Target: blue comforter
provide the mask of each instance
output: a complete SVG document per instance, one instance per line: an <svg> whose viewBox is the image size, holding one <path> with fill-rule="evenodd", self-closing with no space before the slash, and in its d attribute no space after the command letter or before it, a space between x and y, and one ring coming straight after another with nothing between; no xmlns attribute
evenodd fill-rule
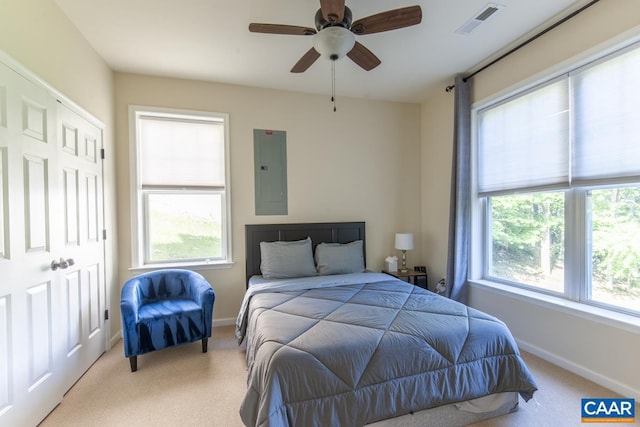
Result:
<svg viewBox="0 0 640 427"><path fill-rule="evenodd" d="M289 426L362 425L412 412L501 392L515 391L528 401L537 388L506 325L496 318L425 290L380 273L363 273L277 281L250 287L245 296L236 326L238 342L247 341L248 389L240 411L243 422L248 426Z"/></svg>

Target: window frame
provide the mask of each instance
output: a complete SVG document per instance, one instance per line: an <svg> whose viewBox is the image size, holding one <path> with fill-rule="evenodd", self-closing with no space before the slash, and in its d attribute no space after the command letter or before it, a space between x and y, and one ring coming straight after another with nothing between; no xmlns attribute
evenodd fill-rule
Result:
<svg viewBox="0 0 640 427"><path fill-rule="evenodd" d="M620 320L625 326L633 325L632 330L637 331L640 326L640 312L590 299L592 290L591 275L591 246L587 247L591 231L589 222L588 199L590 190L625 187L631 185L640 187L640 179L624 177L598 179L575 183L566 188L558 188L553 186L510 191L500 191L486 195L479 195L478 189L479 123L478 112L491 107L499 106L515 98L544 87L559 79L565 78L569 79L570 107L570 145L574 144L574 128L575 124L571 77L575 74L632 50L640 48L640 43L637 38L614 48L607 49L595 57L575 63L567 68L545 76L487 100L473 104L471 114L471 159L472 163L471 202L471 256L469 268L469 281L472 286L487 286L510 295L514 294L528 301L533 300L543 305L561 306L565 309L614 321L617 325ZM565 216L564 269L564 291L560 294L554 291L489 275L492 243L491 237L490 198L503 195L523 193L538 193L546 191L555 191L564 192Z"/></svg>
<svg viewBox="0 0 640 427"><path fill-rule="evenodd" d="M228 268L233 265L232 253L231 218L231 208L229 114L192 110L134 105L129 105L130 169L131 225L131 270L146 270L173 267L200 269ZM166 188L143 188L140 173L140 158L141 154L140 133L138 123L140 116L148 116L181 121L215 121L223 124L225 181L223 188L199 188L187 187L175 188L170 186ZM218 259L196 259L180 261L169 261L151 262L149 255L149 223L146 219L148 214L148 205L147 201L149 193L168 193L184 194L221 194L222 210L221 214L222 228L221 244L222 256Z"/></svg>

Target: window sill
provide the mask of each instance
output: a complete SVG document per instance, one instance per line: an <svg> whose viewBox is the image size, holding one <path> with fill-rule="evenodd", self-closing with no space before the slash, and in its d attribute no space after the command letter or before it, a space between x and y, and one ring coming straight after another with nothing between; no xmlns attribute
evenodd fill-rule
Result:
<svg viewBox="0 0 640 427"><path fill-rule="evenodd" d="M231 261L217 261L213 262L201 262L179 263L170 263L148 264L142 266L130 267L128 271L139 272L146 272L161 269L176 268L191 269L189 270L199 271L231 268L235 263Z"/></svg>
<svg viewBox="0 0 640 427"><path fill-rule="evenodd" d="M640 334L640 318L635 316L617 312L603 308L568 300L554 296L549 295L485 280L469 280L470 285L475 288L488 290L529 303L577 316L631 332L631 333Z"/></svg>

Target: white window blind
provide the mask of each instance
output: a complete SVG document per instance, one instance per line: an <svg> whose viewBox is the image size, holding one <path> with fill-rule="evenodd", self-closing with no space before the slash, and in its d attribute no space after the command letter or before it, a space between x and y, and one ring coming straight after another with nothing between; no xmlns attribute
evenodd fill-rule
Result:
<svg viewBox="0 0 640 427"><path fill-rule="evenodd" d="M567 79L563 78L536 90L516 97L478 112L478 190L481 195L487 195L542 187L561 188L569 185L569 101Z"/></svg>
<svg viewBox="0 0 640 427"><path fill-rule="evenodd" d="M569 188L578 185L591 185L595 183L613 183L636 182L640 176L640 77L640 48L637 44L625 50L611 55L598 62L579 69L550 83L478 111L478 192L480 197L536 190Z"/></svg>
<svg viewBox="0 0 640 427"><path fill-rule="evenodd" d="M140 149L143 154L140 158L140 178L142 187L155 186L224 188L225 183L224 136L224 123L213 120L178 120L174 118L167 120L160 117L153 117L141 116L139 122L140 130Z"/></svg>
<svg viewBox="0 0 640 427"><path fill-rule="evenodd" d="M578 72L572 76L575 100L575 144L573 166L573 181L591 181L598 179L628 177L640 177L640 49L636 48Z"/></svg>

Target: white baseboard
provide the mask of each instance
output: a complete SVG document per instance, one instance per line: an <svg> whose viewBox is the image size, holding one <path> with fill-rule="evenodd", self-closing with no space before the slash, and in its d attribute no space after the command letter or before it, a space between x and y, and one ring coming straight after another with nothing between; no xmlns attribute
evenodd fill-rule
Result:
<svg viewBox="0 0 640 427"><path fill-rule="evenodd" d="M518 344L519 348L573 373L592 381L617 393L624 397L633 398L638 402L640 399L640 390L614 380L565 358L557 355L534 345L520 340L516 340ZM583 396L586 397L602 397L600 396Z"/></svg>
<svg viewBox="0 0 640 427"><path fill-rule="evenodd" d="M225 318L221 319L214 319L213 322L212 326L214 327L235 325L236 321L236 318Z"/></svg>
<svg viewBox="0 0 640 427"><path fill-rule="evenodd" d="M109 349L113 348L113 347L118 341L122 339L122 330L118 330L116 334L112 335L109 341Z"/></svg>

